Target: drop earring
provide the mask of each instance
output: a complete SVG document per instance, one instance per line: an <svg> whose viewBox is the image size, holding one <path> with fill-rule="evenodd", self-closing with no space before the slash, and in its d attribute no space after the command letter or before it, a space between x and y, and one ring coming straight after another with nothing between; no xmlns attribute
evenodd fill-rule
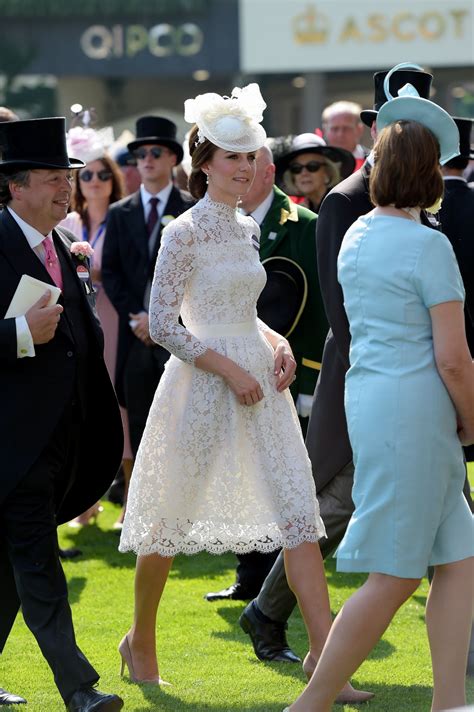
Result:
<svg viewBox="0 0 474 712"><path fill-rule="evenodd" d="M206 174L206 185L209 185L209 174Z"/></svg>

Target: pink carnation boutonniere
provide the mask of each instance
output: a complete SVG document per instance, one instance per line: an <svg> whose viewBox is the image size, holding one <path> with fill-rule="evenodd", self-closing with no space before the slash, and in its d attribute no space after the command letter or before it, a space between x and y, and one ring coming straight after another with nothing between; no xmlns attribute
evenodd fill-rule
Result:
<svg viewBox="0 0 474 712"><path fill-rule="evenodd" d="M85 260L87 258L91 258L94 252L94 250L91 246L87 241L78 241L72 243L70 247L71 254L75 256L81 260Z"/></svg>

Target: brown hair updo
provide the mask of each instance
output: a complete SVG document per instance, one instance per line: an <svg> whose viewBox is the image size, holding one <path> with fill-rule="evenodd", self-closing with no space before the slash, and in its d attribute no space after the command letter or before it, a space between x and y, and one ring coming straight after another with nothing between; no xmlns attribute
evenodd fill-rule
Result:
<svg viewBox="0 0 474 712"><path fill-rule="evenodd" d="M382 206L393 205L397 208L412 207L428 208L436 203L443 194L444 185L439 163L440 151L438 141L431 131L418 122L410 120L400 120L382 129L374 148L375 162L370 175L370 198L375 205Z"/></svg>
<svg viewBox="0 0 474 712"><path fill-rule="evenodd" d="M188 183L189 191L194 198L201 199L205 194L207 189L206 176L202 169L203 165L211 160L218 147L207 139L203 142L197 145L196 144L198 136L198 126L194 125L190 133L189 140L189 151L191 158L191 172L188 179Z"/></svg>

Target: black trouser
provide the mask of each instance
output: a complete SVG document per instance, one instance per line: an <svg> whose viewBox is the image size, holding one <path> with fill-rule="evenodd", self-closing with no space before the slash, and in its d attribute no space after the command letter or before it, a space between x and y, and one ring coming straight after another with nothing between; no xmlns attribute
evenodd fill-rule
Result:
<svg viewBox="0 0 474 712"><path fill-rule="evenodd" d="M272 568L275 561L278 556L280 549L271 552L265 553L255 551L247 554L236 554L239 562L236 571L236 582L240 584L247 594L249 598L256 598L265 579Z"/></svg>
<svg viewBox="0 0 474 712"><path fill-rule="evenodd" d="M137 337L134 341L127 359L124 375L124 394L128 415L131 446L135 457L137 452L157 386L163 373L165 364L171 354L159 345L147 346Z"/></svg>
<svg viewBox="0 0 474 712"><path fill-rule="evenodd" d="M37 460L20 482L0 505L0 651L3 650L20 604L27 625L34 635L42 652L52 671L59 691L65 702L81 687L94 684L100 677L76 645L71 612L68 600L67 585L59 558L55 513L67 481L74 469L80 447L84 447L74 410L69 407L59 423L50 442Z"/></svg>

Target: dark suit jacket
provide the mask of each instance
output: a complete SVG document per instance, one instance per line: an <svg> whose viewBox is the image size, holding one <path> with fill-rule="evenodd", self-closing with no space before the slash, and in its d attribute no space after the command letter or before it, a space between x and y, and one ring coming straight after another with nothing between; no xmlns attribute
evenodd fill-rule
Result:
<svg viewBox="0 0 474 712"><path fill-rule="evenodd" d="M466 292L465 312L466 320L466 334L471 353L474 358L474 223L474 189L469 187L463 179L450 179L445 181L445 193L440 212L441 229L451 242L458 261Z"/></svg>
<svg viewBox="0 0 474 712"><path fill-rule="evenodd" d="M117 393L120 402L124 403L123 390L123 374L127 356L135 337L129 325L129 314L148 310L148 305L144 303L148 281L152 278L160 241L162 226L160 227L151 258L148 249L148 237L140 191L133 194L112 205L108 213L102 260L102 281L106 292L119 315L119 326L118 349L115 381ZM163 215L176 217L192 206L194 201L190 195L173 187L167 204L164 209Z"/></svg>
<svg viewBox="0 0 474 712"><path fill-rule="evenodd" d="M317 269L315 238L317 215L311 211L290 201L289 197L275 186L273 190L274 196L272 203L261 225L260 256L262 261L270 257L280 256L290 258L300 266L306 274L308 285L308 292L306 304L297 325L288 338L297 362L296 380L291 387L291 392L295 398L298 394L313 395L319 372L319 365L321 361L324 342L328 327L320 292ZM272 239L268 238L272 232Z"/></svg>
<svg viewBox="0 0 474 712"><path fill-rule="evenodd" d="M114 477L120 464L123 446L121 420L115 395L103 359L103 341L102 332L93 310L93 295L90 282L87 287L76 275L77 258L70 255L70 245L76 238L66 230L53 230L53 237L63 270L64 291L79 290L79 306L87 332L88 353L86 382L76 383L77 361L75 347L78 343L77 328L69 317L67 303L53 339L48 343L35 346L35 357L18 359L15 319L0 319L0 450L2 457L0 502L6 497L38 457L48 442L67 404L71 399L76 386L79 390L78 395L83 405L83 449L79 470L81 474L80 480L68 482L57 517L59 523L70 519L84 511L104 494ZM4 317L22 274L28 274L47 283L53 284L48 272L30 247L23 233L8 211L0 211L0 315ZM105 449L103 435L105 427L112 434Z"/></svg>
<svg viewBox="0 0 474 712"><path fill-rule="evenodd" d="M350 331L344 305L342 289L337 279L337 260L344 234L358 218L373 209L369 196L369 185L370 165L366 162L360 169L333 188L323 201L319 212L316 232L317 254L320 288L330 328L324 348L322 366L316 389L306 440L306 444L312 464L317 491L321 490L338 472L352 460L352 451L348 435L344 404L345 374L349 367ZM422 220L427 226L434 227L423 213Z"/></svg>

